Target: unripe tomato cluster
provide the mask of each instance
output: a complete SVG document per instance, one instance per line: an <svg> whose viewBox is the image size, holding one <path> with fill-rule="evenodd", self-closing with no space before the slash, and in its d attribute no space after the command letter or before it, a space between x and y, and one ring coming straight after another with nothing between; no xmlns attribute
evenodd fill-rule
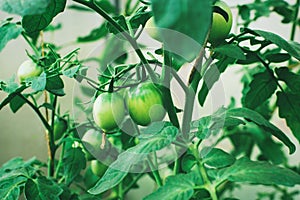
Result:
<svg viewBox="0 0 300 200"><path fill-rule="evenodd" d="M150 82L145 82L129 89L125 95L125 99L117 93L103 93L98 96L94 103L93 108L93 115L95 123L105 132L108 133L118 127L119 127L125 117L126 107L130 116L133 121L138 125L147 126L152 122L162 120L164 117L166 112L163 106L163 101L161 92L158 87L154 84Z"/></svg>

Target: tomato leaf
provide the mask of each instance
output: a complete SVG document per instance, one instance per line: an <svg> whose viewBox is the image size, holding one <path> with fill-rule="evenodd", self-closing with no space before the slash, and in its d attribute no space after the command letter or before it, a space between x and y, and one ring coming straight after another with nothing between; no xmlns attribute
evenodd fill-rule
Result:
<svg viewBox="0 0 300 200"><path fill-rule="evenodd" d="M297 59L300 60L300 53L294 46L278 35L275 34L270 32L259 30L253 30L249 31L251 32L262 37L271 42L275 44L279 47L287 52L292 56ZM250 30L248 29L247 29L248 31Z"/></svg>
<svg viewBox="0 0 300 200"><path fill-rule="evenodd" d="M129 22L133 30L136 32L136 30L141 26L139 25L145 26L146 23L148 19L152 16L152 12L148 11L146 11L147 7L145 6L143 7L142 7L138 10L137 11L131 18L130 16Z"/></svg>
<svg viewBox="0 0 300 200"><path fill-rule="evenodd" d="M219 46L214 49L214 51L226 56L228 56L228 57L240 60L246 60L246 58L245 54L241 48L235 44L225 44L220 46Z"/></svg>
<svg viewBox="0 0 300 200"><path fill-rule="evenodd" d="M19 199L19 197L21 193L21 187L24 186L24 185L27 180L27 178L23 176L18 176L16 177L11 177L4 180L1 180L0 185L1 190L0 191L0 198L3 200L8 200Z"/></svg>
<svg viewBox="0 0 300 200"><path fill-rule="evenodd" d="M28 180L25 185L25 193L26 199L46 200L58 200L60 199L59 196L63 191L58 184L51 180L43 176L39 176L38 178L34 179L28 179Z"/></svg>
<svg viewBox="0 0 300 200"><path fill-rule="evenodd" d="M269 62L278 63L284 62L287 61L291 58L290 54L286 53L270 53L272 54L268 54L267 53L266 58Z"/></svg>
<svg viewBox="0 0 300 200"><path fill-rule="evenodd" d="M145 197L144 200L154 200L161 199L162 196L166 200L188 200L193 196L194 192L194 188L196 185L203 184L201 179L197 173L193 172L192 173L186 174L178 174L174 176L169 176L166 180L166 181L165 185L159 188L158 190L151 194Z"/></svg>
<svg viewBox="0 0 300 200"><path fill-rule="evenodd" d="M71 183L74 179L81 171L83 169L86 167L86 163L85 154L83 153L81 148L72 148L72 146L71 145L67 145L69 146L66 150L63 160L64 174L65 179L67 184Z"/></svg>
<svg viewBox="0 0 300 200"><path fill-rule="evenodd" d="M13 92L8 95L0 104L0 110L9 103L10 103L10 101L14 98L19 95L21 95L21 91L22 93L27 87L24 85L22 85Z"/></svg>
<svg viewBox="0 0 300 200"><path fill-rule="evenodd" d="M26 161L19 157L16 157L12 159L3 164L1 168L0 169L0 174L3 175L3 173L10 172L14 171L15 169L17 172L17 174L22 174L24 171L27 176L31 176L37 169L34 169L30 167L34 165L39 166L44 166L44 164L39 161L34 157ZM30 169L30 168L33 170L32 172ZM4 177L4 178L8 177L9 176ZM2 179L3 177L1 177L1 181Z"/></svg>
<svg viewBox="0 0 300 200"><path fill-rule="evenodd" d="M108 34L108 29L107 31L106 24L104 23L99 27L94 29L88 34L90 35L79 37L77 38L77 42L90 42L98 40L104 37Z"/></svg>
<svg viewBox="0 0 300 200"><path fill-rule="evenodd" d="M13 23L6 23L0 27L0 36L1 34L0 41L0 53L2 50L10 40L15 39L20 35L23 29L19 26Z"/></svg>
<svg viewBox="0 0 300 200"><path fill-rule="evenodd" d="M15 113L27 102L24 100L24 99L19 96L15 96L12 100L11 98L10 105L10 107L14 114Z"/></svg>
<svg viewBox="0 0 300 200"><path fill-rule="evenodd" d="M80 69L80 65L78 65L64 70L63 69L62 74L70 78L73 78L79 70Z"/></svg>
<svg viewBox="0 0 300 200"><path fill-rule="evenodd" d="M253 79L249 86L250 86L250 90L246 93L245 98L245 106L249 108L254 109L263 104L266 100L270 98L272 94L276 91L277 87L276 80L273 79L272 75L270 75L268 71L263 71L265 72L258 73L253 76Z"/></svg>
<svg viewBox="0 0 300 200"><path fill-rule="evenodd" d="M193 60L196 57L203 45L208 31L210 26L211 21L212 7L210 1L189 0L181 1L176 3L172 0L152 0L152 9L154 16L155 22L159 28L161 34L164 42L164 49L175 55L179 56L189 62Z"/></svg>
<svg viewBox="0 0 300 200"><path fill-rule="evenodd" d="M212 64L204 74L203 79L203 84L198 94L198 100L200 105L203 106L210 89L212 88L215 83L219 80L221 73L223 73L225 71L229 64L233 63L233 59L228 57L218 61L217 63Z"/></svg>
<svg viewBox="0 0 300 200"><path fill-rule="evenodd" d="M276 142L270 137L268 136L260 140L257 138L255 138L257 142L257 144L262 153L263 157L269 160L276 165L279 164L285 163L287 159L286 158L284 152L281 147L282 147L282 144ZM262 134L266 135L268 134L264 133Z"/></svg>
<svg viewBox="0 0 300 200"><path fill-rule="evenodd" d="M233 156L222 150L217 148L212 148L206 147L201 150L200 154L202 158L203 163L207 164L209 166L216 168L221 168L232 165L235 161L235 159Z"/></svg>
<svg viewBox="0 0 300 200"><path fill-rule="evenodd" d="M295 146L283 132L267 120L261 115L257 112L246 108L237 108L227 109L222 107L212 115L203 117L198 120L191 122L191 129L196 128L198 129L195 134L199 139L205 139L212 134L216 134L224 128L245 124L251 121L262 129L276 137L286 145L289 149L291 154L295 152Z"/></svg>
<svg viewBox="0 0 300 200"><path fill-rule="evenodd" d="M300 106L300 97L299 93L295 94L288 92L277 92L277 105L279 108L279 117L284 118L292 131L294 135L298 140L300 143L300 122L299 124L300 118L300 112L299 114Z"/></svg>
<svg viewBox="0 0 300 200"><path fill-rule="evenodd" d="M247 124L244 121L238 118L227 115L226 114L227 109L222 107L219 109L213 114L212 115L203 117L198 120L193 121L191 124L191 128L196 128L198 129L196 133L194 134L200 139L204 139L210 136L211 134L216 135L221 129L235 126Z"/></svg>
<svg viewBox="0 0 300 200"><path fill-rule="evenodd" d="M294 93L300 93L300 75L292 72L286 67L282 67L280 68L276 68L275 71L278 77L278 79L285 82L290 90Z"/></svg>
<svg viewBox="0 0 300 200"><path fill-rule="evenodd" d="M18 89L19 85L19 84L15 82L15 75L14 75L10 78L8 79L10 80L5 81L1 81L0 79L0 89L1 89L5 92L9 94L14 92Z"/></svg>
<svg viewBox="0 0 300 200"><path fill-rule="evenodd" d="M42 163L34 158L29 159L28 161L24 161L23 159L19 157L15 157L2 165L0 169L0 199L6 200L19 199L22 189L27 180L31 177L39 170L38 166L43 166L43 163Z"/></svg>
<svg viewBox="0 0 300 200"><path fill-rule="evenodd" d="M48 0L37 0L33 1L29 0L1 0L0 3L0 10L2 10L11 14L16 14L22 16L29 15L40 14L46 11L46 9L50 1Z"/></svg>
<svg viewBox="0 0 300 200"><path fill-rule="evenodd" d="M34 91L38 92L39 91L43 91L45 89L47 80L46 78L46 74L44 73L41 74L41 75L37 77L29 78L28 81L31 81L31 87Z"/></svg>
<svg viewBox="0 0 300 200"><path fill-rule="evenodd" d="M232 166L222 169L213 171L209 171L209 175L215 178L220 181L227 180L235 182L245 182L254 184L275 185L293 186L300 183L300 175L293 171L289 169L276 166L264 161L252 161L245 157L243 157L235 162Z"/></svg>
<svg viewBox="0 0 300 200"><path fill-rule="evenodd" d="M58 14L64 10L66 4L66 0L51 0L46 9L46 11L40 14L36 14L32 15L32 14L24 16L22 20L22 25L26 32L29 36L35 39L41 30L45 29L51 22L54 17Z"/></svg>
<svg viewBox="0 0 300 200"><path fill-rule="evenodd" d="M59 77L61 76L57 75L51 76L50 74L50 76L47 80L45 88L46 90L58 96L63 96L65 95L64 90L64 85L63 80Z"/></svg>
<svg viewBox="0 0 300 200"><path fill-rule="evenodd" d="M116 161L111 164L108 169L100 180L96 184L93 188L89 189L88 193L95 194L99 194L115 186L121 182L131 169L133 165L137 165L143 169L144 164L147 163L149 154L156 151L160 150L170 145L172 141L174 141L178 132L177 128L167 123L161 127L161 123L154 123L150 126L150 130L144 130L145 134L141 134L141 139L139 144L135 146L130 148L119 155ZM152 134L147 134L148 131L150 132L154 130L158 131L150 133Z"/></svg>
<svg viewBox="0 0 300 200"><path fill-rule="evenodd" d="M251 121L264 130L270 133L281 141L289 148L290 154L294 153L296 149L295 145L291 142L289 138L279 129L267 120L261 115L255 111L251 110L247 108L232 108L234 109L229 109L226 114L227 115L233 117L243 118Z"/></svg>

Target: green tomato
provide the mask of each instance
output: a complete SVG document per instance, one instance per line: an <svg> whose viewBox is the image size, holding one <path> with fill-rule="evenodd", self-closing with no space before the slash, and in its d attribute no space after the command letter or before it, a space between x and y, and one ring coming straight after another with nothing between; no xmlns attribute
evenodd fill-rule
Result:
<svg viewBox="0 0 300 200"><path fill-rule="evenodd" d="M166 112L163 106L163 101L161 92L156 85L150 82L144 82L146 83L142 83L137 86L130 89L128 93L128 101L127 99L129 113L131 117L136 124L144 126L148 125L152 122L157 121L159 121L163 119L166 113Z"/></svg>
<svg viewBox="0 0 300 200"><path fill-rule="evenodd" d="M162 42L162 40L163 42L162 37L156 24L153 17L152 17L146 22L145 27L145 29L149 36L156 40Z"/></svg>
<svg viewBox="0 0 300 200"><path fill-rule="evenodd" d="M229 7L225 2L219 1L215 3L214 7L212 23L209 37L208 41L213 45L217 45L225 39L228 35L231 29L232 25L232 13Z"/></svg>
<svg viewBox="0 0 300 200"><path fill-rule="evenodd" d="M91 163L91 170L93 173L94 174L98 176L98 177L102 177L107 169L108 167L104 164L103 164L97 160L92 160Z"/></svg>
<svg viewBox="0 0 300 200"><path fill-rule="evenodd" d="M90 129L84 134L81 140L82 140L84 146L84 150L85 154L87 160L91 160L95 158L94 157L93 155L95 155L97 151L100 151L102 142L102 135L99 131L92 129Z"/></svg>
<svg viewBox="0 0 300 200"><path fill-rule="evenodd" d="M91 167L90 165L85 172L84 174L83 181L83 182L87 189L91 188L92 187L99 181L99 177L92 172Z"/></svg>
<svg viewBox="0 0 300 200"><path fill-rule="evenodd" d="M96 124L105 132L109 132L118 127L118 126L123 120L125 116L125 107L123 98L117 93L103 93L99 95L94 103L93 108L93 117Z"/></svg>
<svg viewBox="0 0 300 200"><path fill-rule="evenodd" d="M24 82L26 79L35 77L39 76L42 72L43 71L42 67L39 66L31 60L27 60L23 62L18 69L17 74L17 76L20 82Z"/></svg>
<svg viewBox="0 0 300 200"><path fill-rule="evenodd" d="M56 117L54 121L54 130L53 128L54 139L56 140L60 139L67 129L68 128L67 121L65 119Z"/></svg>

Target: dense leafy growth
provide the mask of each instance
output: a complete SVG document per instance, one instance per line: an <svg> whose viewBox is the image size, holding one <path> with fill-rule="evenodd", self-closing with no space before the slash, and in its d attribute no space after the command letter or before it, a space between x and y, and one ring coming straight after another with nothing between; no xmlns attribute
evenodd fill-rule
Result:
<svg viewBox="0 0 300 200"><path fill-rule="evenodd" d="M195 0L176 1L172 0L124 0L34 0L1 0L0 10L15 17L0 20L0 53L16 38L24 39L28 46L24 53L28 56L26 68L20 67L17 75L0 81L0 91L5 96L0 103L0 110L7 106L15 114L26 105L33 110L45 128L48 160L38 160L34 157L26 161L18 157L12 158L0 167L0 199L7 200L23 198L48 200L125 199L129 193L145 188L139 181L146 179L148 185L155 185L154 190L136 198L146 200L167 199L171 200L206 199L236 199L235 192L242 184L261 185L269 188L268 193L257 192L257 199L299 199L298 191L289 188L300 185L299 159L296 167L290 164L290 155L299 149L300 135L300 44L295 40L300 20L298 15L300 0L291 3L283 0L256 0L246 4L234 5L238 10L238 17L232 16L228 6L223 2L212 0L203 1ZM53 23L58 15L62 17L70 10L78 14L95 13L101 18L93 29L85 35L80 32L72 43L78 45L73 51L42 34L65 29L63 24ZM230 104L221 106L205 116L199 110L209 107L209 94L215 101L224 98L212 91L223 75L233 66L238 70L242 87L240 98L232 98ZM255 20L272 15L281 15L281 23L291 25L290 38L286 39L276 33L249 27L255 27ZM60 104L67 92L65 85L66 79L74 80L78 87L74 96L74 113L61 113ZM79 46L83 43L102 44L100 54L82 59ZM275 122L280 117L290 130L291 135ZM187 64L192 66L185 79L180 78ZM232 18L239 31L229 33ZM146 32L157 41L153 46L149 45ZM213 34L220 33L218 29L223 29L222 35L213 42ZM182 93L177 97L176 83ZM178 106L175 98L183 103ZM153 25L147 31L149 21ZM73 116L75 111L79 118ZM92 65L97 67L93 72ZM58 121L62 122L59 128Z"/></svg>

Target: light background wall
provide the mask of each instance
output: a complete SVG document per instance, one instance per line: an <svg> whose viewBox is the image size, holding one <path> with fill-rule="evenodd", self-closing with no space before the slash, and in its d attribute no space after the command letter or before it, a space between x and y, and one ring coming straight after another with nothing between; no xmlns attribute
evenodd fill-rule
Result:
<svg viewBox="0 0 300 200"><path fill-rule="evenodd" d="M16 114L12 113L7 105L0 113L0 165L15 156L20 156L26 159L36 156L39 159L46 161L47 157L47 151L44 131L40 121L28 106L23 106L21 110ZM53 42L57 44L68 44L76 40L77 36L83 36L89 33L92 28L99 26L102 19L96 14L75 12L77 11L68 10L54 19L54 24L63 23L63 28L53 34L46 34L45 40ZM26 58L26 54L25 49L31 50L21 37L19 38L8 43L5 49L0 54L0 79L6 79L16 73L18 67ZM242 86L239 81L240 77L237 72L239 68L232 66L223 74L218 87L224 90L225 105L228 103L231 96L240 97ZM269 18L260 19L257 23L250 25L256 29L260 29L275 32L288 40L290 33L290 25L284 25L280 23L281 18L273 13ZM68 111L73 112L73 92L74 82L69 79L64 79L66 87L66 96L59 99L63 111ZM300 162L299 150L299 146L295 138L291 135L289 130L286 126L284 120L278 119L272 119L281 129L288 133L290 137L298 147L298 151L293 155L290 156L290 162L295 164ZM97 44L80 44L80 57L85 58L97 47L102 43ZM235 0L224 0L230 5L242 4L248 2L248 0L239 1ZM79 45L69 45L68 48L63 49L61 53L63 55L71 50L76 48ZM201 110L201 114L211 112L211 105L212 99L210 96L207 105L210 109ZM10 16L6 13L0 12L0 20L4 19ZM180 72L182 76L185 76L189 68L185 67ZM297 30L296 41L300 42L299 27ZM6 95L0 92L0 102ZM246 199L244 193L240 193L242 199ZM132 196L138 196L138 193L132 193ZM253 199L250 194L247 199ZM233 10L235 15L237 10ZM231 30L235 32L235 27ZM248 190L246 186L244 192ZM152 39L153 44L157 45Z"/></svg>

